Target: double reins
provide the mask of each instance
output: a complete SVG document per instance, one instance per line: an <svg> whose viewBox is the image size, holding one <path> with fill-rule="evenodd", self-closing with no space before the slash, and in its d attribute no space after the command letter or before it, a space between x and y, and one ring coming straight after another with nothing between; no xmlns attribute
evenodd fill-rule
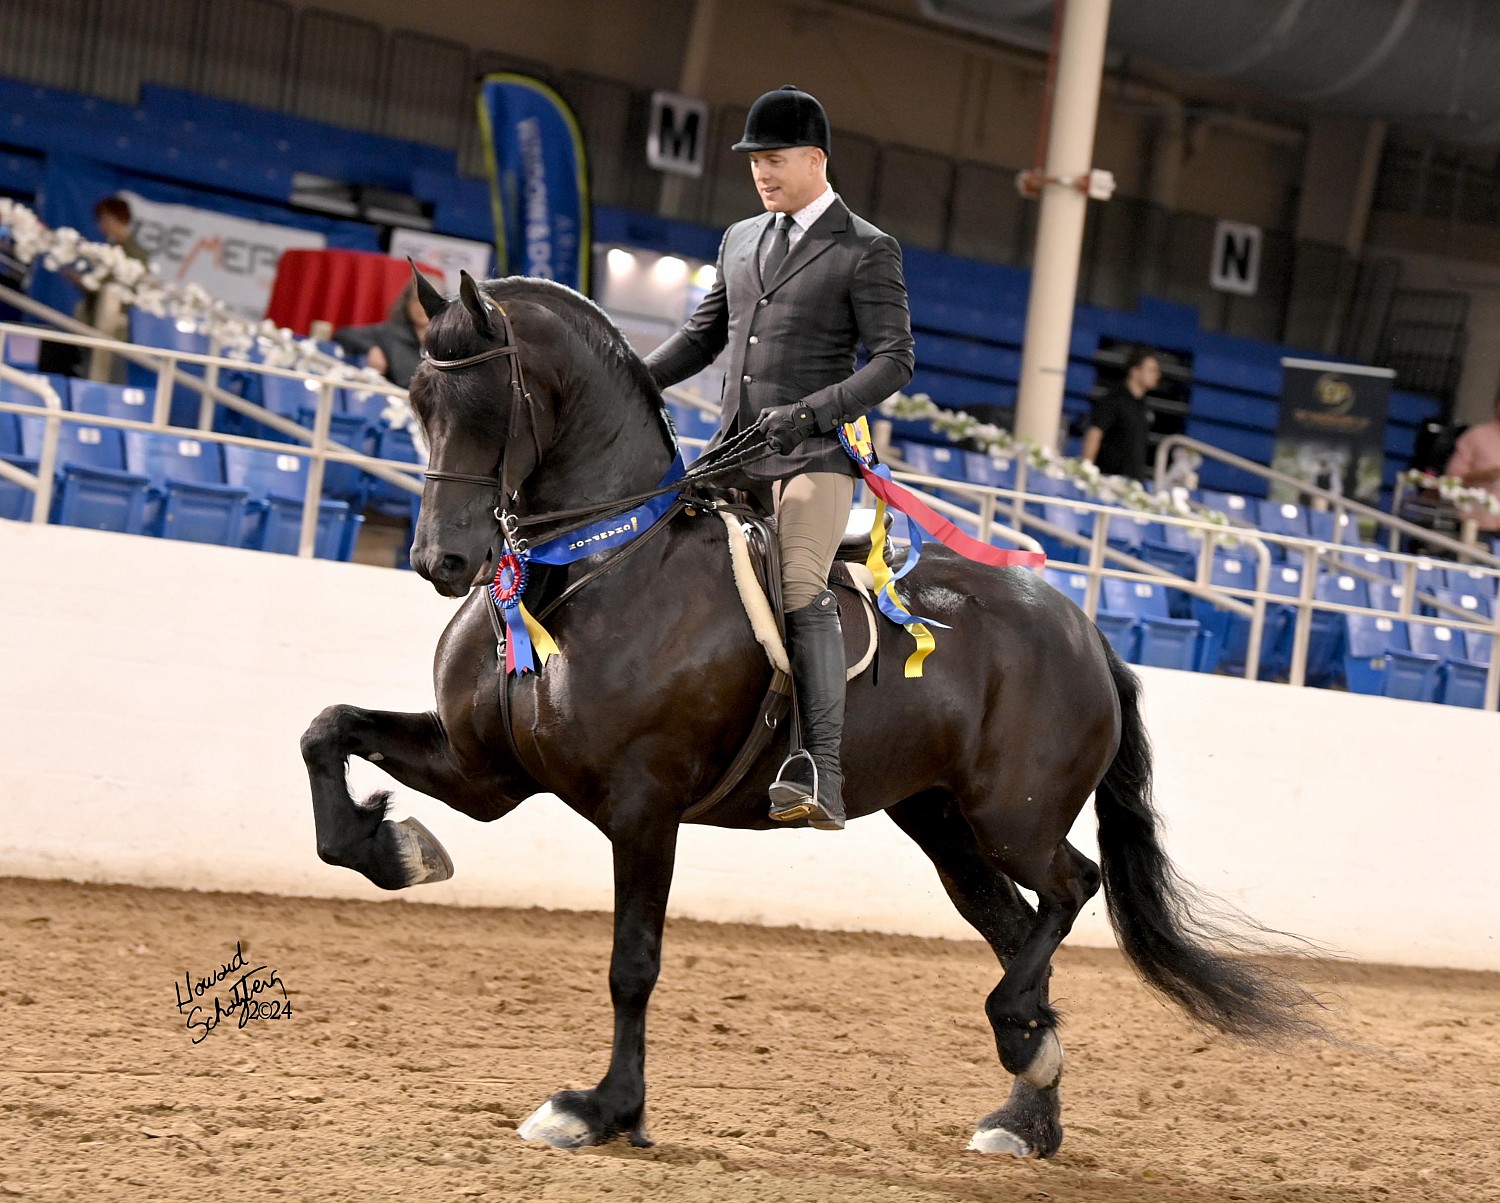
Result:
<svg viewBox="0 0 1500 1203"><path fill-rule="evenodd" d="M504 508L517 497L521 484L540 461L546 449L541 428L546 425L550 442L551 420L541 410L526 387L519 346L509 316L502 307L496 306L503 332L503 344L464 358L443 360L422 352L422 360L436 370L447 372L461 370L497 358L509 359L512 397L510 429L501 463L492 476L428 469L424 474L428 479L497 489L501 499L494 512L506 542L517 552L525 550L531 540L520 533L547 527L549 538L557 538L595 522L607 519L658 497L717 479L774 454L757 427L743 431L704 456L672 483L626 497L595 504L528 515L524 519Z"/></svg>

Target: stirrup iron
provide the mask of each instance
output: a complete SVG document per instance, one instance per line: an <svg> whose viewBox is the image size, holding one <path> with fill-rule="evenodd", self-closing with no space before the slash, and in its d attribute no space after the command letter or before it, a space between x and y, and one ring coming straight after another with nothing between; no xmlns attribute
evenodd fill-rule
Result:
<svg viewBox="0 0 1500 1203"><path fill-rule="evenodd" d="M819 771L816 762L806 749L798 749L785 759L769 789L771 804L769 816L773 821L792 822L807 818L818 810ZM805 761L809 768L812 781L810 788L787 776L789 768L797 761Z"/></svg>

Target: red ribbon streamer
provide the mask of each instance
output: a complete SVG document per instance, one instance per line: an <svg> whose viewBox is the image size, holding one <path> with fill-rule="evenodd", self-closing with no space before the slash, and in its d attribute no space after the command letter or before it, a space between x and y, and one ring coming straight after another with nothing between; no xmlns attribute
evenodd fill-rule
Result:
<svg viewBox="0 0 1500 1203"><path fill-rule="evenodd" d="M913 492L860 464L864 480L874 494L896 509L904 513L940 542L967 558L993 567L1014 567L1039 568L1045 564L1045 555L1039 552L998 548L969 536L952 522L935 511Z"/></svg>

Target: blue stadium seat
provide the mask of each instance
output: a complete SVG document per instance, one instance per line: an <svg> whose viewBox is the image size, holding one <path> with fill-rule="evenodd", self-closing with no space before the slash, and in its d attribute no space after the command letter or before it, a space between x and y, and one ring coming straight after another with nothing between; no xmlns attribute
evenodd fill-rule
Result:
<svg viewBox="0 0 1500 1203"><path fill-rule="evenodd" d="M1127 511L1110 514L1108 525L1108 544L1116 549L1138 555L1145 539L1150 538L1160 544L1161 526L1152 519L1135 515Z"/></svg>
<svg viewBox="0 0 1500 1203"><path fill-rule="evenodd" d="M68 382L69 406L76 412L143 422L152 422L156 388L138 388L74 378Z"/></svg>
<svg viewBox="0 0 1500 1203"><path fill-rule="evenodd" d="M325 465L323 491L325 495L349 502L353 511L357 512L363 508L372 479L357 466L329 461ZM374 454L378 439L361 415L337 413L330 414L329 437L332 442L340 443L354 451L366 454ZM303 408L298 417L301 424L311 429L315 421L315 411Z"/></svg>
<svg viewBox="0 0 1500 1203"><path fill-rule="evenodd" d="M1306 683L1323 687L1335 683L1341 676L1346 626L1340 613L1313 609L1306 664ZM1369 589L1364 580L1347 573L1321 572L1315 587L1315 595L1318 600L1353 606L1370 607Z"/></svg>
<svg viewBox="0 0 1500 1203"><path fill-rule="evenodd" d="M1394 581L1399 579L1401 564L1381 554L1383 549L1374 544L1358 543L1351 550L1337 553L1334 559L1336 565L1355 567L1369 573L1381 575Z"/></svg>
<svg viewBox="0 0 1500 1203"><path fill-rule="evenodd" d="M377 427L385 425L384 415L393 400L386 394L350 388L341 389L342 411L348 414L361 417L370 427Z"/></svg>
<svg viewBox="0 0 1500 1203"><path fill-rule="evenodd" d="M217 443L181 436L127 430L123 436L127 469L151 481L144 527L146 533L170 539L234 546L240 546L248 490L224 484L223 450Z"/></svg>
<svg viewBox="0 0 1500 1203"><path fill-rule="evenodd" d="M1345 679L1350 692L1379 695L1384 694L1390 651L1410 652L1406 623L1384 616L1347 614L1343 616L1345 624Z"/></svg>
<svg viewBox="0 0 1500 1203"><path fill-rule="evenodd" d="M1467 643L1463 633L1448 626L1417 623L1412 625L1411 642L1413 651L1437 658L1440 663L1435 700L1445 704L1482 709L1487 664L1469 659Z"/></svg>
<svg viewBox="0 0 1500 1203"><path fill-rule="evenodd" d="M1306 511L1300 505L1262 500L1258 504L1258 527L1269 534L1305 539L1310 537ZM1276 544L1271 544L1273 552L1280 553L1285 550Z"/></svg>
<svg viewBox="0 0 1500 1203"><path fill-rule="evenodd" d="M1205 489L1202 493L1202 503L1209 508L1223 513L1236 523L1247 526L1254 526L1256 522L1255 500L1242 495Z"/></svg>
<svg viewBox="0 0 1500 1203"><path fill-rule="evenodd" d="M1136 616L1131 613L1111 610L1105 606L1101 594L1101 603L1094 623L1121 657L1129 661L1136 655L1139 639L1139 628ZM1083 573L1071 572L1049 566L1042 570L1043 578L1070 598L1081 609L1085 607L1088 577Z"/></svg>
<svg viewBox="0 0 1500 1203"><path fill-rule="evenodd" d="M57 456L57 488L49 520L58 524L137 534L142 533L148 479L126 471L121 433L118 429L89 426L74 422L60 422ZM21 422L22 453L27 460L40 461L45 422L40 418L24 418Z"/></svg>
<svg viewBox="0 0 1500 1203"><path fill-rule="evenodd" d="M371 477L365 504L367 509L399 518L408 516L411 511L410 493L384 481ZM384 429L378 434L375 454L380 458L405 463L421 463L420 458L411 435L407 429Z"/></svg>
<svg viewBox="0 0 1500 1203"><path fill-rule="evenodd" d="M200 331L193 320L154 315L139 309L131 309L130 314L130 337L132 342L142 346L200 354L208 354L210 347L209 335ZM201 404L201 395L184 385L174 387L169 414L169 422L174 425L192 428L197 427ZM126 383L137 388L155 388L158 377L154 370L132 363L126 363ZM178 363L178 374L203 377L203 369L201 365Z"/></svg>
<svg viewBox="0 0 1500 1203"><path fill-rule="evenodd" d="M228 445L224 449L226 479L230 485L247 490L249 501L241 546L287 554L297 554L308 470L306 457ZM346 502L324 499L320 505L314 553L318 558L339 559L345 549L345 526L350 510Z"/></svg>
<svg viewBox="0 0 1500 1203"><path fill-rule="evenodd" d="M1439 656L1391 648L1386 651L1388 664L1384 684L1383 696L1415 701L1434 702L1436 698L1441 660Z"/></svg>
<svg viewBox="0 0 1500 1203"><path fill-rule="evenodd" d="M1055 588L1069 597L1081 609L1085 607L1088 578L1084 573L1070 572L1047 565L1042 571L1043 578Z"/></svg>
<svg viewBox="0 0 1500 1203"><path fill-rule="evenodd" d="M310 427L315 414L321 385L317 380L278 376L267 373L256 373L260 378L261 405L281 417ZM336 412L339 408L337 392L334 401ZM304 414L308 419L303 421Z"/></svg>
<svg viewBox="0 0 1500 1203"><path fill-rule="evenodd" d="M1434 596L1437 600L1462 612L1464 620L1477 622L1491 618L1494 612L1492 598L1483 595L1463 592L1452 589L1440 589L1434 591ZM1438 612L1437 616L1458 619L1459 615L1446 612Z"/></svg>
<svg viewBox="0 0 1500 1203"><path fill-rule="evenodd" d="M1357 526L1347 513L1337 514L1331 510L1322 510L1307 508L1304 512L1311 538L1328 543L1352 544L1358 541Z"/></svg>
<svg viewBox="0 0 1500 1203"><path fill-rule="evenodd" d="M971 451L960 451L966 478L973 483L1001 489L1014 489L1016 477L1015 461Z"/></svg>
<svg viewBox="0 0 1500 1203"><path fill-rule="evenodd" d="M1092 513L1058 503L1048 502L1040 505L1040 517L1060 530L1084 539L1092 536L1094 517ZM1088 554L1087 549L1071 543L1058 536L1034 528L1028 530L1041 544L1049 560L1067 563L1080 563L1086 561Z"/></svg>
<svg viewBox="0 0 1500 1203"><path fill-rule="evenodd" d="M1445 583L1447 588L1452 591L1484 599L1488 603L1493 603L1496 596L1496 577L1475 569L1449 567L1444 570Z"/></svg>
<svg viewBox="0 0 1500 1203"><path fill-rule="evenodd" d="M1134 662L1149 666L1175 668L1192 672L1196 667L1200 626L1198 620L1174 618L1170 615L1166 589L1155 582L1123 580L1105 577L1102 582L1101 602L1109 611L1133 614L1141 627Z"/></svg>

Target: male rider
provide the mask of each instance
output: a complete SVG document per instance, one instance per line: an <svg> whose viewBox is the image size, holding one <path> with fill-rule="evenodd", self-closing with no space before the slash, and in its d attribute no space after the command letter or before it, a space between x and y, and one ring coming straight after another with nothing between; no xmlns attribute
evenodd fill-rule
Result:
<svg viewBox="0 0 1500 1203"><path fill-rule="evenodd" d="M852 213L828 184L829 124L823 108L813 96L789 84L754 101L735 151L748 154L754 182L767 213L731 225L719 247L716 282L683 327L646 358L654 379L663 389L698 373L728 348L719 442L757 425L775 455L746 469L753 480L769 485L780 534L787 636L805 747L817 767L815 792L785 765L771 789L771 818L786 821L808 818L814 828L841 829L845 821L840 758L845 686L843 646L836 601L826 582L849 516L857 470L838 439L838 427L861 416L909 382L915 361L900 249L895 239ZM862 343L868 358L856 371L856 350Z"/></svg>

